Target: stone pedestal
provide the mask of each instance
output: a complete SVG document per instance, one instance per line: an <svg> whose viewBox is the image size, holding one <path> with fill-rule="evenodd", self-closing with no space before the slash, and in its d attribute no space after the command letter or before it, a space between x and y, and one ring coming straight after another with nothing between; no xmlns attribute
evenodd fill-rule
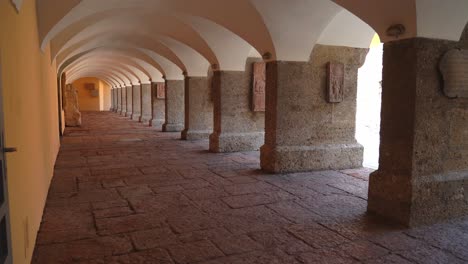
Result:
<svg viewBox="0 0 468 264"><path fill-rule="evenodd" d="M167 80L166 83L165 118L165 122L162 128L163 132L181 132L184 128L184 94L185 90L184 86L184 80Z"/></svg>
<svg viewBox="0 0 468 264"><path fill-rule="evenodd" d="M193 140L208 139L213 130L213 104L211 96L211 85L208 81L208 77L186 77L185 82L185 128L181 134L182 139L187 140Z"/></svg>
<svg viewBox="0 0 468 264"><path fill-rule="evenodd" d="M69 127L74 127L81 126L81 114L79 110L78 94L76 89L71 85L70 84L65 86L64 100L63 105L64 103L65 121L65 125Z"/></svg>
<svg viewBox="0 0 468 264"><path fill-rule="evenodd" d="M127 89L131 88L131 86L127 87L122 87L121 90L121 109L120 114L124 116L126 115L127 109Z"/></svg>
<svg viewBox="0 0 468 264"><path fill-rule="evenodd" d="M410 226L427 224L468 214L468 99L464 98L451 99L443 95L443 82L437 65L444 54L452 48L459 47L468 48L468 42L460 43L428 39L416 38L387 43L384 47L380 159L379 170L371 174L369 186L368 211L372 212Z"/></svg>
<svg viewBox="0 0 468 264"><path fill-rule="evenodd" d="M148 124L152 118L152 105L151 88L152 84L148 83L149 84L142 84L141 87L141 114L140 119L139 121L143 123Z"/></svg>
<svg viewBox="0 0 468 264"><path fill-rule="evenodd" d="M134 85L132 91L132 112L131 119L136 121L140 121L141 115L141 85Z"/></svg>
<svg viewBox="0 0 468 264"><path fill-rule="evenodd" d="M363 63L368 50L339 47L316 45L312 53L311 62L292 62L276 61L267 63L266 90L266 111L265 144L261 149L261 166L263 170L274 173L318 170L341 169L361 167L363 159L363 147L355 140L355 129L357 78L358 69ZM327 69L329 62L336 62L344 65L341 72L342 81L336 81L336 87L331 87L338 94L342 93L341 102L337 103L329 103Z"/></svg>
<svg viewBox="0 0 468 264"><path fill-rule="evenodd" d="M157 92L158 86L162 86L165 92L165 84L163 83L153 83L152 86L151 90L152 106L152 118L150 121L150 126L161 128L165 122L165 96L162 98L158 98L158 94Z"/></svg>
<svg viewBox="0 0 468 264"><path fill-rule="evenodd" d="M210 152L233 152L258 150L264 141L264 130L265 116L264 112L255 112L251 110L252 86L252 61L250 59L247 64L246 71L242 72L230 71L215 71L213 74L212 86L213 84L214 118L214 130L210 137Z"/></svg>
<svg viewBox="0 0 468 264"><path fill-rule="evenodd" d="M126 109L125 116L127 117L131 117L133 112L133 86L130 86L126 87Z"/></svg>
<svg viewBox="0 0 468 264"><path fill-rule="evenodd" d="M115 112L118 113L120 113L122 109L122 88L116 88L117 102L116 108Z"/></svg>

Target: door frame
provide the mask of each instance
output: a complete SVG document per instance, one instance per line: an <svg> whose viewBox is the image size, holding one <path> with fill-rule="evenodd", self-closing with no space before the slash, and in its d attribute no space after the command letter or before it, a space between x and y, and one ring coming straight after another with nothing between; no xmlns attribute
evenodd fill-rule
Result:
<svg viewBox="0 0 468 264"><path fill-rule="evenodd" d="M12 249L11 242L11 233L10 220L8 187L6 157L4 150L5 147L4 142L4 128L3 93L3 86L1 58L1 51L0 54L0 156L0 164L2 168L0 168L3 179L0 179L3 184L3 204L4 205L0 204L0 224L2 220L3 216L5 220L6 237L3 237L0 232L0 239L6 239L6 243L8 254L4 260L0 258L0 261L4 261L3 264L9 264L13 263ZM0 245L3 243L0 241Z"/></svg>

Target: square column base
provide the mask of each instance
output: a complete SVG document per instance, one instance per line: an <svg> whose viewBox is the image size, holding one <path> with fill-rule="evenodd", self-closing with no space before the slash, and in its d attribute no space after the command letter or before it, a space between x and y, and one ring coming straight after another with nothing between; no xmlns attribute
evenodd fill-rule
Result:
<svg viewBox="0 0 468 264"><path fill-rule="evenodd" d="M215 132L210 135L209 151L216 153L235 152L250 151L254 151L259 150L260 146L264 143L264 132L235 133L223 133L219 134Z"/></svg>
<svg viewBox="0 0 468 264"><path fill-rule="evenodd" d="M338 170L362 167L363 157L363 148L359 143L349 144L329 144L310 146L280 146L272 147L267 145L261 146L261 166L262 170L273 173L296 172L322 170Z"/></svg>
<svg viewBox="0 0 468 264"><path fill-rule="evenodd" d="M149 123L151 121L152 117L150 116L141 116L139 120L139 122L145 123Z"/></svg>
<svg viewBox="0 0 468 264"><path fill-rule="evenodd" d="M436 223L442 221L458 217L466 216L468 213L468 192L465 187L468 186L468 170L415 177L406 176L402 177L405 172L387 172L380 170L370 174L369 187L368 212L376 214L388 218L394 221L410 227Z"/></svg>
<svg viewBox="0 0 468 264"><path fill-rule="evenodd" d="M184 128L184 124L163 124L162 129L163 132L181 132Z"/></svg>
<svg viewBox="0 0 468 264"><path fill-rule="evenodd" d="M153 119L149 121L150 125L150 126L158 128L162 128L163 124L164 126L165 120L163 119Z"/></svg>
<svg viewBox="0 0 468 264"><path fill-rule="evenodd" d="M139 121L141 116L138 114L132 114L131 119L135 121Z"/></svg>
<svg viewBox="0 0 468 264"><path fill-rule="evenodd" d="M211 131L201 131L187 130L183 130L181 134L181 139L186 140L204 140L209 139L210 135L213 132Z"/></svg>
<svg viewBox="0 0 468 264"><path fill-rule="evenodd" d="M130 117L131 119L132 113L133 112L126 112L124 116L126 117Z"/></svg>

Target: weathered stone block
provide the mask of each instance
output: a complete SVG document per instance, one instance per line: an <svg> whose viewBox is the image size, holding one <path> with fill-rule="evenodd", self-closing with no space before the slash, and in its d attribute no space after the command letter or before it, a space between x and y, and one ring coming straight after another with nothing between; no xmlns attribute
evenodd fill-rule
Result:
<svg viewBox="0 0 468 264"><path fill-rule="evenodd" d="M416 38L387 43L384 47L384 59L382 105L381 138L379 170L371 174L369 184L369 195L368 210L372 212L410 226L427 224L468 214L468 194L465 190L468 182L468 149L466 143L468 98L449 99L442 92L443 88L440 80L439 61L450 49L467 48L468 43Z"/></svg>
<svg viewBox="0 0 468 264"><path fill-rule="evenodd" d="M184 105L184 95L185 91L184 84L185 84L184 80L167 80L165 88L166 92L165 93L166 97L165 102L165 122L163 125L162 130L165 132L181 132L184 128L184 112L185 114Z"/></svg>
<svg viewBox="0 0 468 264"><path fill-rule="evenodd" d="M212 83L213 89L212 93L214 101L214 126L213 132L210 136L210 151L215 152L229 152L258 150L263 143L264 137L265 114L262 112L253 112L251 106L251 97L253 68L252 63L260 61L257 59L248 59L245 71L215 71L213 74Z"/></svg>
<svg viewBox="0 0 468 264"><path fill-rule="evenodd" d="M367 50L342 47L316 45L312 53L310 62L287 62L277 61L267 63L267 78L265 144L261 149L261 168L269 172L287 172L316 170L353 168L362 166L363 152L362 146L358 144L355 138L357 79L358 68L363 64ZM332 78L338 79L332 86L338 83L337 91L327 94L327 80L330 81L329 75L330 71L334 72ZM341 104L328 104L329 99L335 102L341 101ZM333 66L328 63L334 61Z"/></svg>
<svg viewBox="0 0 468 264"><path fill-rule="evenodd" d="M141 85L134 85L132 88L132 112L131 119L137 121L139 121L141 116Z"/></svg>
<svg viewBox="0 0 468 264"><path fill-rule="evenodd" d="M151 88L152 84L142 84L141 87L141 113L140 122L148 124L152 118L152 95Z"/></svg>
<svg viewBox="0 0 468 264"><path fill-rule="evenodd" d="M76 89L70 84L65 86L64 101L65 121L65 125L73 127L77 126L81 126L81 114L79 110L78 94Z"/></svg>
<svg viewBox="0 0 468 264"><path fill-rule="evenodd" d="M185 128L181 134L181 138L185 140L193 140L208 139L213 130L213 104L210 98L210 89L211 87L207 77L186 77L185 84Z"/></svg>

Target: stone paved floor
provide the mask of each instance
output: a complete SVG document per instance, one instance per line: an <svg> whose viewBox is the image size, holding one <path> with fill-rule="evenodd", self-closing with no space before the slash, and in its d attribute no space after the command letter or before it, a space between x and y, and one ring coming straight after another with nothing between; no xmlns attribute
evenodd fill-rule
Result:
<svg viewBox="0 0 468 264"><path fill-rule="evenodd" d="M314 172L283 175L267 175L257 170L259 162L258 153L211 154L207 152L207 141L187 142L178 140L179 133L162 133L113 113L85 113L83 117L84 128L68 129L63 141L37 242L33 263L203 263L210 264L287 263L464 263L468 262L468 219L410 230L382 222L365 214L368 170Z"/></svg>

